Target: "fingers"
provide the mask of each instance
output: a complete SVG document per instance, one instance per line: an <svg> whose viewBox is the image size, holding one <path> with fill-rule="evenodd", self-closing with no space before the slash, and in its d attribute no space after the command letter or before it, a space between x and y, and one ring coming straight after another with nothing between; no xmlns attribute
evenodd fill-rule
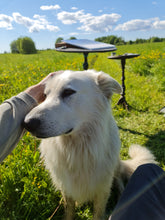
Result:
<svg viewBox="0 0 165 220"><path fill-rule="evenodd" d="M62 71L53 72L48 74L39 84L43 84L44 85L48 80L52 78L56 75L61 73L65 71L60 70Z"/></svg>
<svg viewBox="0 0 165 220"><path fill-rule="evenodd" d="M42 81L37 84L30 87L25 90L25 92L32 96L38 103L40 103L45 100L45 97L44 92L45 86L48 80L49 80L55 76L55 75L64 72L62 71L56 71L58 72L53 72L48 74Z"/></svg>

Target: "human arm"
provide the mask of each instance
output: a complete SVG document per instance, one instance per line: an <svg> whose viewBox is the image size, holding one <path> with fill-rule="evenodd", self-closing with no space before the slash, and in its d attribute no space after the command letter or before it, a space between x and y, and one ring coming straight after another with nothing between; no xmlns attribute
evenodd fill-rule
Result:
<svg viewBox="0 0 165 220"><path fill-rule="evenodd" d="M7 100L2 104L0 106L0 162L2 162L5 158L14 148L22 136L24 132L24 130L21 124L25 116L31 109L37 105L37 102L30 96L27 93L23 92L12 98L8 100Z"/></svg>
<svg viewBox="0 0 165 220"><path fill-rule="evenodd" d="M52 77L55 73L50 73L46 78L36 85L30 87L23 92L5 101L5 102L0 105L0 161L1 163L14 148L24 133L24 129L22 125L23 120L27 113L39 103L43 101L45 99L44 94L45 83L46 83L48 79Z"/></svg>

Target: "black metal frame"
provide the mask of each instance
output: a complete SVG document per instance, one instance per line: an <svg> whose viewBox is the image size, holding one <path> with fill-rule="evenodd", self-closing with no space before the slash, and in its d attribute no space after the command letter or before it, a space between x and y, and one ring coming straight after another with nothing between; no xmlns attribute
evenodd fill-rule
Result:
<svg viewBox="0 0 165 220"><path fill-rule="evenodd" d="M128 110L129 108L129 104L127 102L125 97L126 93L125 90L126 92L125 79L125 69L126 59L134 58L139 56L141 54L126 54L122 55L112 56L108 57L108 59L114 59L121 60L122 76L122 86L123 92L122 90L121 96L117 104L120 105L124 106L122 107Z"/></svg>

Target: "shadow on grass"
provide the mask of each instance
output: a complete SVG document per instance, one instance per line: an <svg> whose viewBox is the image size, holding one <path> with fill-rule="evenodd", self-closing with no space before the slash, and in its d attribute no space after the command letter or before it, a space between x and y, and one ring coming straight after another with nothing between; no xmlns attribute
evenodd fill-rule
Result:
<svg viewBox="0 0 165 220"><path fill-rule="evenodd" d="M120 126L118 126L118 128L126 132L129 132L133 134L140 135L144 135L144 136L149 138L150 136L144 133L143 133L129 129L125 128L123 128Z"/></svg>
<svg viewBox="0 0 165 220"><path fill-rule="evenodd" d="M136 135L142 135L148 138L147 142L144 144L147 148L151 150L155 156L157 161L161 164L165 163L165 131L163 130L164 131L159 131L159 132L153 135L149 135L144 133L139 132L129 129L123 128L119 126L119 130L120 129L126 132L129 132Z"/></svg>
<svg viewBox="0 0 165 220"><path fill-rule="evenodd" d="M151 148L151 150L155 156L157 161L159 162L160 166L162 165L160 164L165 164L165 131L159 131L159 132L153 135L150 135L148 140L145 144L145 146L149 148L150 150Z"/></svg>

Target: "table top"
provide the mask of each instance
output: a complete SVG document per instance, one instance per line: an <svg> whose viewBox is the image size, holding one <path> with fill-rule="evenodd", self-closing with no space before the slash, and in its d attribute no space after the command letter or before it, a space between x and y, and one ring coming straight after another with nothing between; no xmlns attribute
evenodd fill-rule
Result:
<svg viewBox="0 0 165 220"><path fill-rule="evenodd" d="M140 54L126 53L122 55L117 55L109 56L108 59L127 59L136 57L140 56Z"/></svg>
<svg viewBox="0 0 165 220"><path fill-rule="evenodd" d="M60 47L55 49L57 50L56 51L62 52L77 53L89 53L104 52L115 51L116 49L117 48L100 49L92 50L88 49L74 48Z"/></svg>
<svg viewBox="0 0 165 220"><path fill-rule="evenodd" d="M74 39L70 40L66 40L59 43L56 43L55 48L56 46L56 51L62 52L79 53L87 53L104 52L115 51L116 49L115 45L105 43L96 41L94 41L86 39Z"/></svg>

